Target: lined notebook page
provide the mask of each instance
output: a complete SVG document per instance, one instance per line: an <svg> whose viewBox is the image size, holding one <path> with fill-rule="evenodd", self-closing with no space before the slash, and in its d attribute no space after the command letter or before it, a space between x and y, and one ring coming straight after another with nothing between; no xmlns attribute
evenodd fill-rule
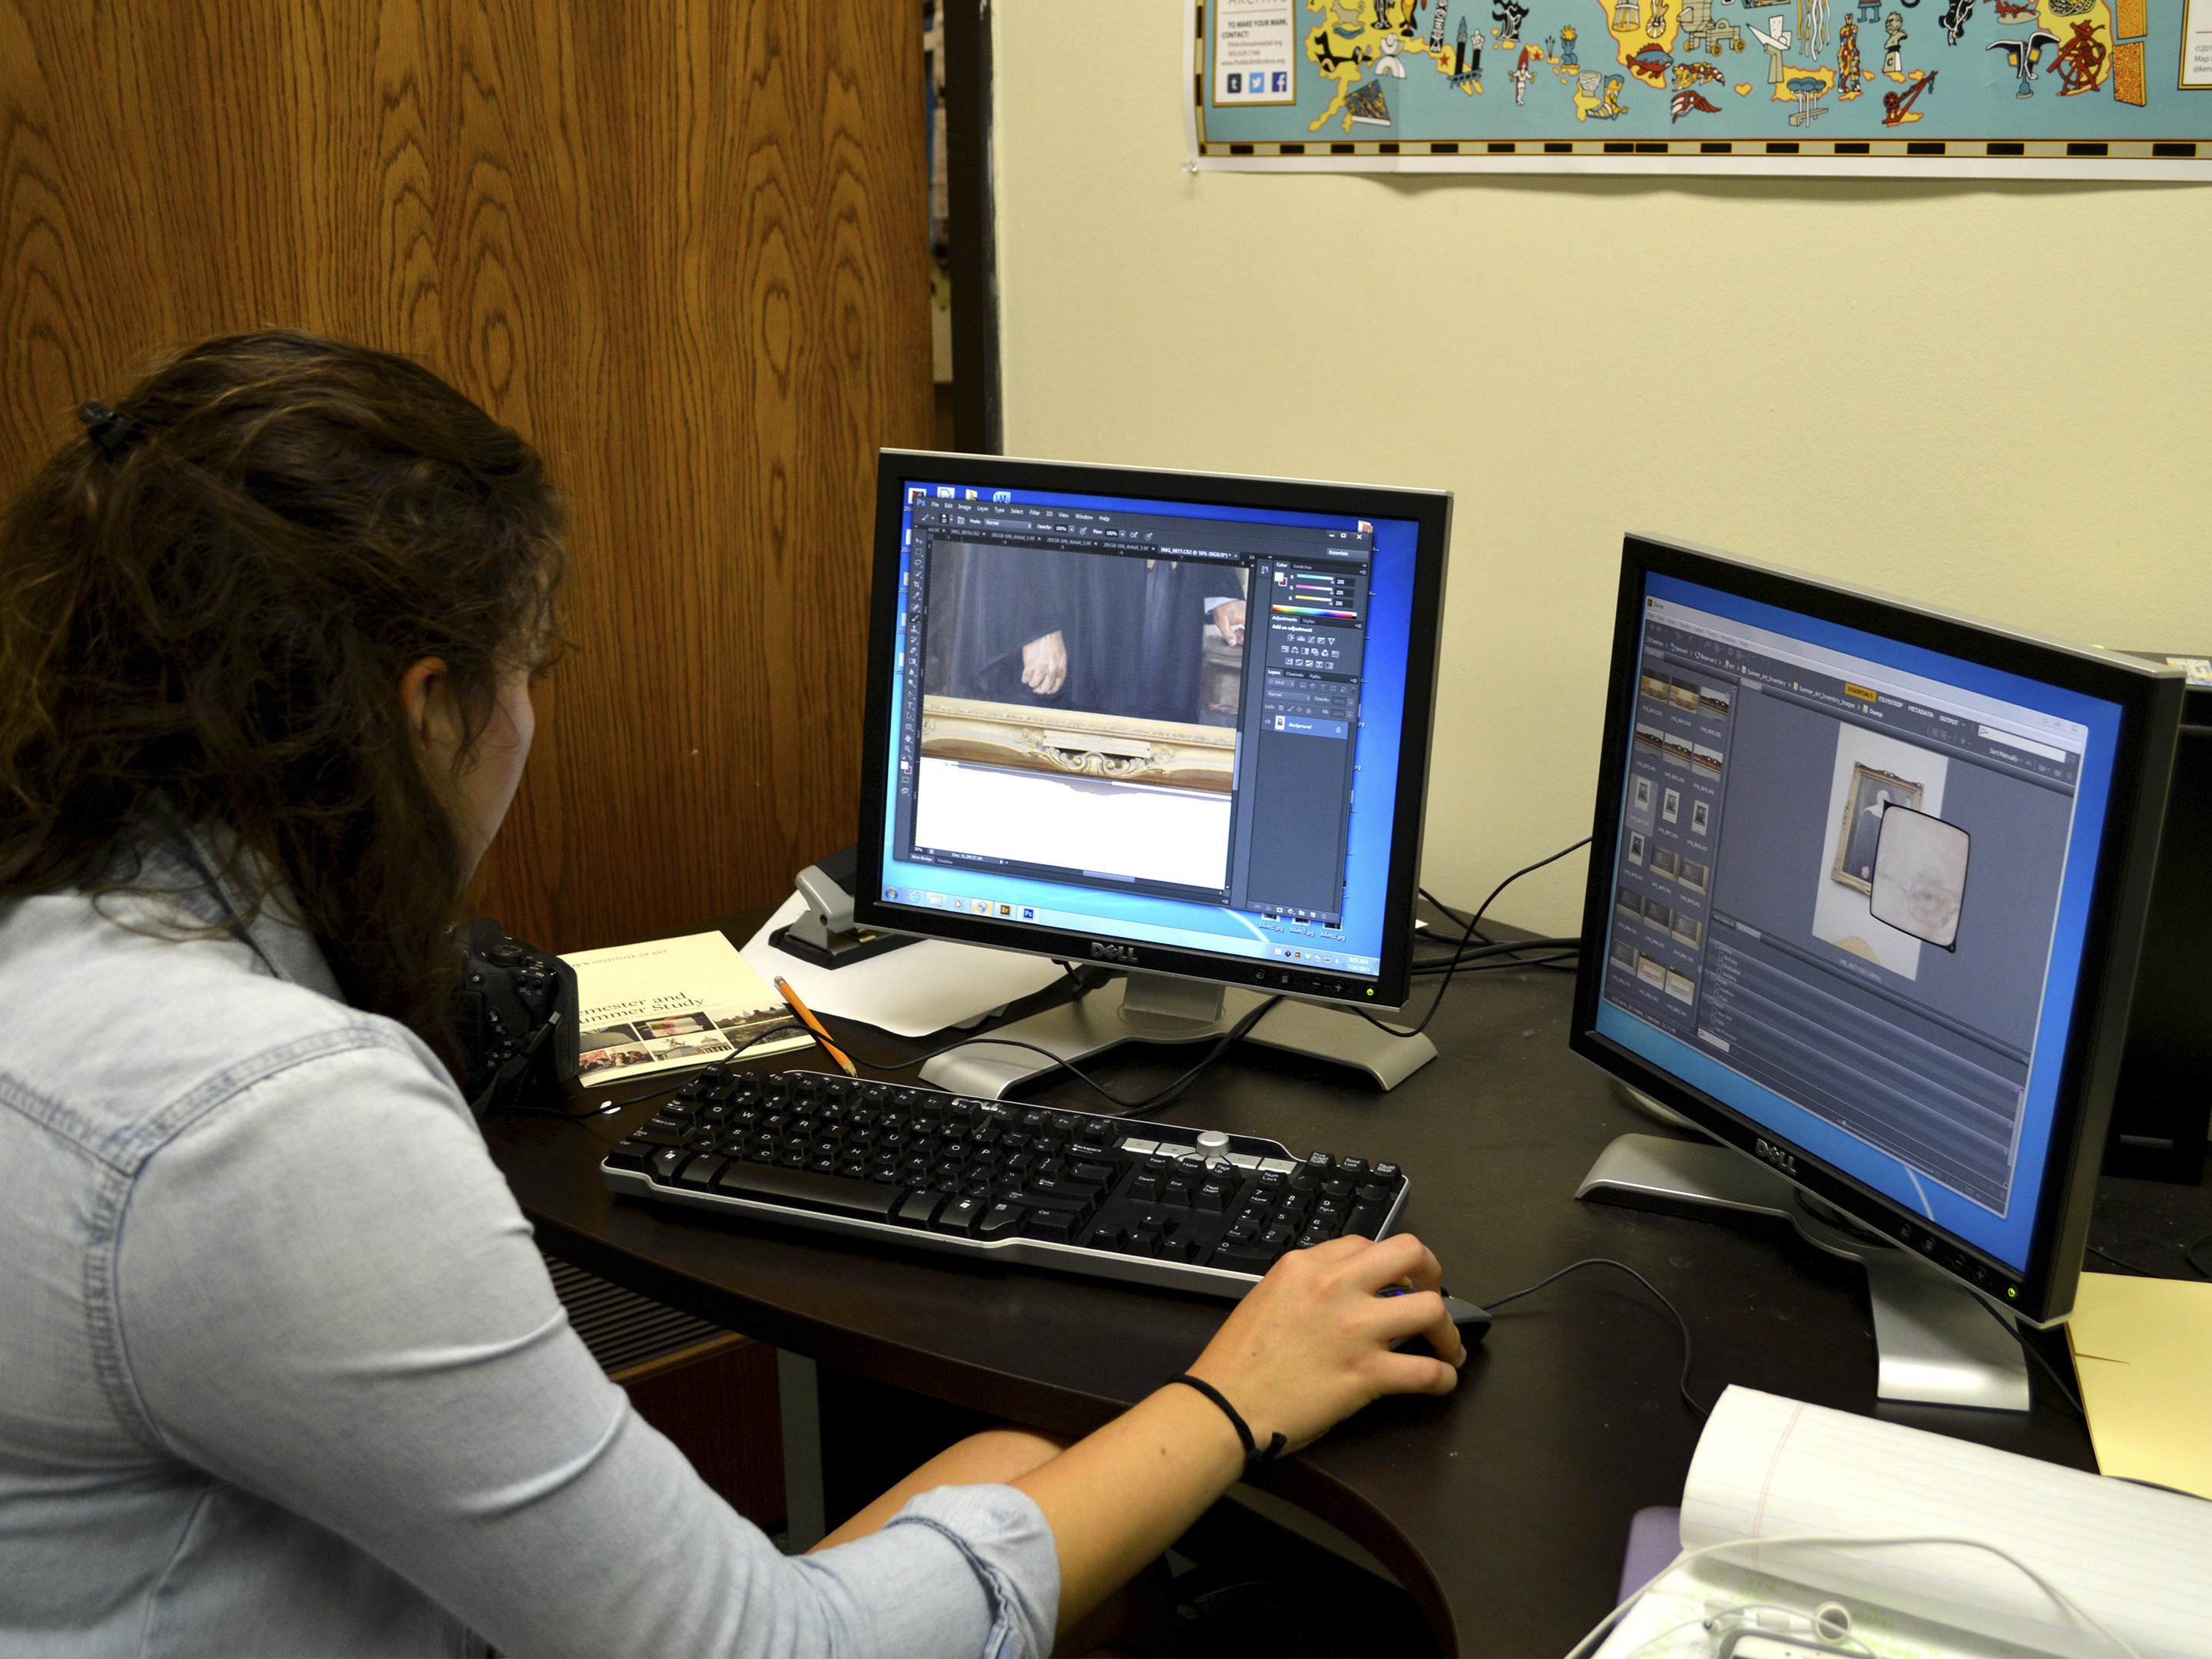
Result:
<svg viewBox="0 0 2212 1659"><path fill-rule="evenodd" d="M2143 1488L1899 1425L1732 1386L1723 1393L1700 1440L1685 1487L1680 1537L1686 1548L1726 1540L1819 1533L1863 1536L1929 1533L1981 1539L2027 1561L2148 1659L2201 1659L2212 1650L2212 1503ZM1724 1559L1788 1579L2075 1659L2106 1659L2117 1650L2007 1562L1978 1549L1934 1545L1852 1549L1811 1545L1730 1551Z"/></svg>

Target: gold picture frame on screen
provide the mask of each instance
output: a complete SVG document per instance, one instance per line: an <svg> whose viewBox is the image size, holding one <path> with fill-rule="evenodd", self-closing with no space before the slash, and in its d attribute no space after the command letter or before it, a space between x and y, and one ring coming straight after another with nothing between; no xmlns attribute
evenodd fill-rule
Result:
<svg viewBox="0 0 2212 1659"><path fill-rule="evenodd" d="M1923 786L1859 762L1853 766L1850 785L1845 795L1831 872L1832 879L1872 898L1872 868L1879 843L1882 810L1890 803L1919 809Z"/></svg>

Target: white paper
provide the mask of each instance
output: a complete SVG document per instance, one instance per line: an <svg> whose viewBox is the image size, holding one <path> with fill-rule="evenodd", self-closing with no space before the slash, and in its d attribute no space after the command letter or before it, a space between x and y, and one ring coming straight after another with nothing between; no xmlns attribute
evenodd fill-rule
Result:
<svg viewBox="0 0 2212 1659"><path fill-rule="evenodd" d="M1226 793L1104 783L1085 778L1048 776L925 758L916 779L915 846L1021 864L1069 866L1084 872L1203 889L1225 887L1232 803Z"/></svg>
<svg viewBox="0 0 2212 1659"><path fill-rule="evenodd" d="M1293 15L1293 0L1216 0L1214 9L1215 39L1214 102L1219 106L1293 103L1296 98L1296 52L1300 38Z"/></svg>
<svg viewBox="0 0 2212 1659"><path fill-rule="evenodd" d="M939 940L925 940L868 960L830 969L816 967L769 945L769 934L799 917L805 902L795 891L740 952L744 961L770 983L778 975L788 981L812 1011L858 1020L908 1038L924 1036L961 1024L1043 988L1061 977L1061 970L1048 958Z"/></svg>
<svg viewBox="0 0 2212 1659"><path fill-rule="evenodd" d="M1977 1539L2025 1560L2133 1647L2142 1659L2199 1659L2212 1648L2212 1504L1886 1422L1731 1386L1714 1409L1686 1480L1680 1536L1686 1549L1726 1540L1814 1534L1863 1536L1937 1534ZM2106 1659L2116 1651L2107 1639L2060 1607L2015 1566L1984 1550L1951 1545L1851 1547L1839 1545L1734 1549L1723 1558L1731 1566L2071 1659Z"/></svg>
<svg viewBox="0 0 2212 1659"><path fill-rule="evenodd" d="M2202 89L2212 88L2212 0L2187 0L2184 15L2181 69L2179 84L2181 89Z"/></svg>

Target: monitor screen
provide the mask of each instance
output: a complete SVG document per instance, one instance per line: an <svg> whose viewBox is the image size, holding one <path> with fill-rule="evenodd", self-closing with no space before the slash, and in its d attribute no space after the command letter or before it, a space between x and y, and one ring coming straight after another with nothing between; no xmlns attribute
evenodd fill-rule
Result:
<svg viewBox="0 0 2212 1659"><path fill-rule="evenodd" d="M979 938L1055 954L1073 954L1378 1006L1401 1002L1430 711L1445 498L1389 491L887 453L888 505L878 529L878 669L871 697L870 794L879 854L865 920L881 927Z"/></svg>
<svg viewBox="0 0 2212 1659"><path fill-rule="evenodd" d="M1759 580L1698 580L1632 555L1623 605L1634 604L1632 633L1617 648L1619 726L1608 732L1611 797L1598 841L1587 945L1603 939L1591 1029L1760 1133L1759 1152L1778 1164L1803 1160L1880 1199L1970 1281L2013 1288L2029 1278L2068 1181L2080 1113L2086 969L2109 952L2112 886L2132 828L2112 799L2142 768L2126 756L2130 696L2085 690L2077 658L2045 648L2063 667L2039 672L2033 651L2002 634L1952 628L1953 651L1930 647L1927 619L1901 611L1893 630L1864 599L1795 606L1759 594Z"/></svg>

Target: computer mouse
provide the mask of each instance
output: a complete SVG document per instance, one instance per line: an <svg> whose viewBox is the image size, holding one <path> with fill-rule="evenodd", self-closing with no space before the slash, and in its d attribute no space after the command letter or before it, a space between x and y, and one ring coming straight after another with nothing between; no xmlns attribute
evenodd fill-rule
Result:
<svg viewBox="0 0 2212 1659"><path fill-rule="evenodd" d="M1463 1342L1470 1348L1482 1341L1492 1324L1492 1316L1488 1310L1446 1293L1444 1299L1447 1310Z"/></svg>
<svg viewBox="0 0 2212 1659"><path fill-rule="evenodd" d="M1492 1316L1487 1310L1447 1293L1443 1297L1447 1311L1466 1346L1470 1350L1482 1341L1492 1322ZM1403 1350L1416 1343L1426 1349L1428 1344L1417 1334L1402 1339L1393 1345L1394 1348ZM1378 1295L1389 1296L1406 1294L1406 1287L1394 1286L1380 1291Z"/></svg>

